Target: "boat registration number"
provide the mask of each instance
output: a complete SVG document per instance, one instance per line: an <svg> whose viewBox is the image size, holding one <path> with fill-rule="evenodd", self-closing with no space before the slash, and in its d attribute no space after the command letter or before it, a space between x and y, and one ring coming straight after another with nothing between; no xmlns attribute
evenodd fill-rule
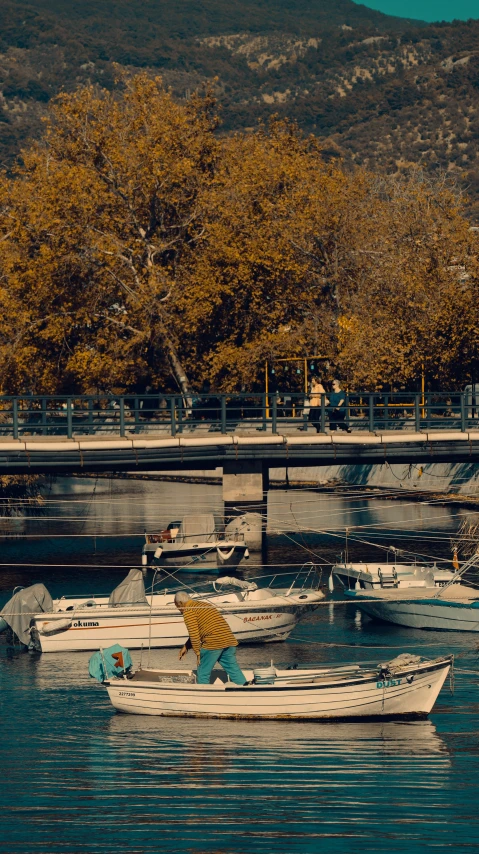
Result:
<svg viewBox="0 0 479 854"><path fill-rule="evenodd" d="M382 681L378 681L376 684L376 688L380 689L385 688L397 686L401 684L402 683L402 679L390 679L388 680Z"/></svg>
<svg viewBox="0 0 479 854"><path fill-rule="evenodd" d="M137 695L133 692L129 692L121 691L119 692L119 696L128 697L134 697Z"/></svg>

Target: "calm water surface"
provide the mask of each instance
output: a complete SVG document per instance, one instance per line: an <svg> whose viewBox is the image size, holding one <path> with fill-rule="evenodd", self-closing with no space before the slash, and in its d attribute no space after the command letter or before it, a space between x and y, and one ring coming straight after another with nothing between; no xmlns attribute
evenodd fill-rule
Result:
<svg viewBox="0 0 479 854"><path fill-rule="evenodd" d="M259 852L407 852L430 850L479 851L478 635L413 631L371 622L355 609L327 603L301 624L287 643L240 647L238 657L242 665L304 663L387 660L404 650L435 656L449 651L457 655L454 694L446 686L429 721L408 723L318 724L307 723L202 721L121 716L112 711L104 689L86 676L89 653L42 656L13 652L0 645L2 814L1 851L23 854L197 852L208 854L255 854ZM220 489L216 487L140 481L56 481L41 518L15 522L16 536L2 540L0 604L6 601L15 585L44 580L52 594L108 591L139 559L143 529L163 524L192 510L222 512ZM329 562L345 547L337 535L349 525L351 557L380 556L373 546L393 544L440 556L449 554L448 538L460 520L456 509L351 495L348 499L304 492L271 492L267 563L296 565L317 555ZM177 650L152 651L150 665L176 666ZM267 571L253 564L244 571L250 577Z"/></svg>

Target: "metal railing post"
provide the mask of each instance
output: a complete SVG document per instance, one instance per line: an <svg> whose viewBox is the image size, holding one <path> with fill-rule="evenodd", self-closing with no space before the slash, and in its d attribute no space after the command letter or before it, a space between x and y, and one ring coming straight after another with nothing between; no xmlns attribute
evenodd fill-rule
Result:
<svg viewBox="0 0 479 854"><path fill-rule="evenodd" d="M174 437L176 436L176 420L175 405L176 401L174 395L170 399L170 428L171 436Z"/></svg>
<svg viewBox="0 0 479 854"><path fill-rule="evenodd" d="M47 401L43 396L41 399L41 426L42 424L41 434L43 435L48 432L47 429L47 409L46 405Z"/></svg>
<svg viewBox="0 0 479 854"><path fill-rule="evenodd" d="M272 400L272 433L275 434L277 433L277 396L278 395L274 394Z"/></svg>
<svg viewBox="0 0 479 854"><path fill-rule="evenodd" d="M326 397L324 393L321 393L321 402L320 425L321 433L325 433L326 427Z"/></svg>
<svg viewBox="0 0 479 854"><path fill-rule="evenodd" d="M125 402L123 396L120 399L120 435L122 438L125 437Z"/></svg>
<svg viewBox="0 0 479 854"><path fill-rule="evenodd" d="M19 437L18 411L18 398L13 398L13 435L14 439L18 439Z"/></svg>
<svg viewBox="0 0 479 854"><path fill-rule="evenodd" d="M267 420L269 417L269 410L268 401L269 395L266 393L262 393L262 430L265 431L267 430Z"/></svg>
<svg viewBox="0 0 479 854"><path fill-rule="evenodd" d="M226 433L226 396L223 394L221 397L221 433L224 434Z"/></svg>
<svg viewBox="0 0 479 854"><path fill-rule="evenodd" d="M92 398L88 398L87 404L88 412L88 434L92 435L94 431L93 416L93 402Z"/></svg>
<svg viewBox="0 0 479 854"><path fill-rule="evenodd" d="M465 397L465 393L461 392L460 397L460 401L461 423L461 431L466 433L466 412Z"/></svg>
<svg viewBox="0 0 479 854"><path fill-rule="evenodd" d="M420 432L420 426L421 428L420 419L420 397L419 392L415 394L414 406L415 428L415 432Z"/></svg>
<svg viewBox="0 0 479 854"><path fill-rule="evenodd" d="M137 396L135 396L134 399L134 432L137 433L139 432L139 400Z"/></svg>
<svg viewBox="0 0 479 854"><path fill-rule="evenodd" d="M374 395L369 393L369 432L373 433L375 428L374 419Z"/></svg>
<svg viewBox="0 0 479 854"><path fill-rule="evenodd" d="M183 415L184 410L183 407L183 399L180 395L178 405L178 432L181 434L183 431L183 420L184 422Z"/></svg>
<svg viewBox="0 0 479 854"><path fill-rule="evenodd" d="M72 401L70 397L67 400L67 436L70 440L73 435L73 431L72 408Z"/></svg>

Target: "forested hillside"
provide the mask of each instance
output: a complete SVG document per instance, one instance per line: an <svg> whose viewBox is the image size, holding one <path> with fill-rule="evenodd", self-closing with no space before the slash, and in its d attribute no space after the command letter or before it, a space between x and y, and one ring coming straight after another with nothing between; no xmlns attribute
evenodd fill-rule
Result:
<svg viewBox="0 0 479 854"><path fill-rule="evenodd" d="M294 118L301 127L325 139L325 150L373 168L396 172L418 162L433 172L443 170L457 176L471 197L472 215L479 220L479 180L477 172L479 69L479 22L429 25L392 18L346 0L247 0L222 3L217 0L167 2L163 0L145 0L142 5L124 0L96 2L68 2L64 0L4 0L0 13L0 160L11 164L26 138L40 135L47 102L62 89L69 91L90 80L110 89L114 78L114 62L131 69L145 68L162 75L177 97L186 98L207 79L213 84L221 107L222 132L253 127L273 113Z"/></svg>

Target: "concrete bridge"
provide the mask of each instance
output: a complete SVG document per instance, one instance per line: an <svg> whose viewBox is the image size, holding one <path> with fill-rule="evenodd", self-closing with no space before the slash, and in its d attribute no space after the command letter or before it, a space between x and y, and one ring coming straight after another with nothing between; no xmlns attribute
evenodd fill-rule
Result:
<svg viewBox="0 0 479 854"><path fill-rule="evenodd" d="M0 472L4 474L23 474L100 472L211 469L221 466L225 471L252 472L284 467L341 464L353 465L390 463L479 462L479 430L466 432L439 430L425 432L391 431L372 433L362 431L347 433L316 434L244 432L224 435L188 432L174 438L150 433L143 436L122 437L113 433L107 435L62 437L26 436L16 439L0 437Z"/></svg>
<svg viewBox="0 0 479 854"><path fill-rule="evenodd" d="M344 422L335 425L324 394L311 424L309 404L304 395L278 394L211 395L186 401L180 396L107 397L0 397L0 474L22 474L205 470L223 467L223 493L226 514L254 508L264 516L270 468L393 463L479 463L479 426L475 398L467 392L454 392L347 395ZM348 432L330 427L347 427Z"/></svg>

